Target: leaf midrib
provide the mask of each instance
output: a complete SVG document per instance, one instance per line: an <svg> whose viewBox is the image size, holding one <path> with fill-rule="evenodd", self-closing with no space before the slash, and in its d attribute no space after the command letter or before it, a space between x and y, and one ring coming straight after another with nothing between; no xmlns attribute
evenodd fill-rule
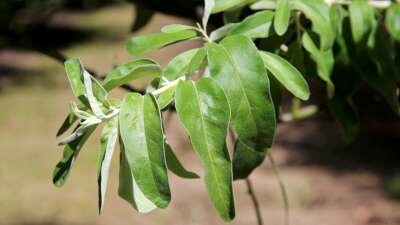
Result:
<svg viewBox="0 0 400 225"><path fill-rule="evenodd" d="M206 136L205 125L203 115L201 112L201 105L199 96L197 88L192 81L191 85L193 85L195 91L196 97L196 99L198 103L202 128L202 135L205 141L207 148L207 155L210 161L211 161L211 165L214 165L214 161L215 162L213 157L210 153L208 140ZM219 197L222 202L225 209L225 210L229 211L229 207L224 203L228 201L223 201L223 196L219 186L218 179L216 179L218 193ZM211 166L211 169L215 178L217 178L218 177L216 172L215 170L215 166Z"/></svg>

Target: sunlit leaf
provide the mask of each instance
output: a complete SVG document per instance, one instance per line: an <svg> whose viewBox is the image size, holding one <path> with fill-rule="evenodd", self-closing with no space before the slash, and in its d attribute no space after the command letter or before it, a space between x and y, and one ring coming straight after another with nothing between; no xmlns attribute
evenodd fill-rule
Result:
<svg viewBox="0 0 400 225"><path fill-rule="evenodd" d="M101 144L100 153L98 167L98 203L99 211L101 214L104 204L107 187L108 176L112 157L117 140L118 136L118 118L114 117L106 123L103 129L100 140L100 146Z"/></svg>
<svg viewBox="0 0 400 225"><path fill-rule="evenodd" d="M284 34L288 28L289 25L290 15L289 0L278 0L277 3L274 20L274 27L277 34L280 35Z"/></svg>
<svg viewBox="0 0 400 225"><path fill-rule="evenodd" d="M192 30L183 30L178 32L172 33L161 33L134 37L129 40L127 44L127 49L130 54L135 55L140 55L147 52L158 49L171 44L181 41L193 38L197 36L197 32Z"/></svg>
<svg viewBox="0 0 400 225"><path fill-rule="evenodd" d="M169 203L170 199L170 195L167 172L165 163L164 148L164 140L160 112L157 103L152 95L148 95L142 96L136 93L128 93L125 97L121 105L119 116L119 124L120 134L125 150L125 155L135 181L142 192L148 199L160 208L165 208Z"/></svg>
<svg viewBox="0 0 400 225"><path fill-rule="evenodd" d="M220 45L212 43L208 44L208 58L211 77L225 90L232 110L231 124L239 137L235 147L234 162L234 178L246 178L251 172L251 171L263 162L267 150L272 144L276 126L274 106L271 99L267 74L263 61L252 41L244 36L240 35L226 37Z"/></svg>
<svg viewBox="0 0 400 225"><path fill-rule="evenodd" d="M302 75L297 69L284 59L278 55L274 54L268 52L260 51L260 54L264 61L266 67L284 87L285 87L294 95L299 98L306 101L309 97L310 93L308 85L306 81Z"/></svg>
<svg viewBox="0 0 400 225"><path fill-rule="evenodd" d="M349 6L349 10L351 26L352 35L355 42L357 43L363 40L366 40L368 37L373 28L375 21L374 11L373 7L369 5L368 1L362 0L353 0Z"/></svg>
<svg viewBox="0 0 400 225"><path fill-rule="evenodd" d="M209 78L203 78L196 82L190 81L185 82L180 81L177 87L176 94L176 108L180 120L190 137L193 146L196 152L199 156L205 169L205 181L209 195L220 216L227 221L233 219L235 215L233 194L232 187L232 170L230 157L225 143L230 115L230 108L223 90L214 81Z"/></svg>
<svg viewBox="0 0 400 225"><path fill-rule="evenodd" d="M126 84L134 80L145 77L152 78L161 77L161 70L158 64L151 60L145 59L137 60L119 66L113 69L110 74L108 74L102 84L105 89L109 91L116 87Z"/></svg>
<svg viewBox="0 0 400 225"><path fill-rule="evenodd" d="M386 13L385 24L390 34L391 34L394 39L400 42L400 4L392 4L388 9Z"/></svg>

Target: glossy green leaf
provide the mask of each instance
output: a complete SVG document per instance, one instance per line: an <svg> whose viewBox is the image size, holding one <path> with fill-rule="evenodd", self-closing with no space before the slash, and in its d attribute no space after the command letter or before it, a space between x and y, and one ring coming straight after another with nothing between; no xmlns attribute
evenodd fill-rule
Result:
<svg viewBox="0 0 400 225"><path fill-rule="evenodd" d="M274 26L275 30L278 35L283 35L287 30L289 25L290 15L289 0L278 0L277 3L274 20Z"/></svg>
<svg viewBox="0 0 400 225"><path fill-rule="evenodd" d="M309 98L310 92L308 85L306 81L302 75L297 69L284 59L278 55L274 54L268 52L260 51L260 54L268 71L270 71L281 84L287 89L295 96L303 100L307 100Z"/></svg>
<svg viewBox="0 0 400 225"><path fill-rule="evenodd" d="M299 10L304 13L306 17L310 19L312 23L312 30L317 33L320 37L320 49L325 51L331 48L334 42L335 38L335 33L331 25L329 14L329 8L323 0L302 0L300 1L291 1L293 8Z"/></svg>
<svg viewBox="0 0 400 225"><path fill-rule="evenodd" d="M96 125L93 125L84 131L84 133L73 141L67 144L64 148L63 157L61 161L56 165L56 167L53 172L53 182L55 186L60 187L64 185L67 179L73 164L75 161L80 151L87 140L91 134L92 134L96 127Z"/></svg>
<svg viewBox="0 0 400 225"><path fill-rule="evenodd" d="M256 13L255 13L247 17L234 28L229 32L229 35L237 35L241 34L246 36L250 38L264 38L270 36L272 31L271 27L273 19L274 13L270 11L261 11Z"/></svg>
<svg viewBox="0 0 400 225"><path fill-rule="evenodd" d="M229 23L211 32L209 36L212 41L215 41L220 39L228 35L232 30L238 26L238 23Z"/></svg>
<svg viewBox="0 0 400 225"><path fill-rule="evenodd" d="M235 147L236 148L233 161L235 178L246 178L251 172L251 171L263 162L267 150L272 144L276 124L274 107L271 99L267 74L263 61L252 41L248 38L241 35L227 37L222 41L222 45L211 43L207 45L208 49L208 59L211 77L225 90L232 110L231 124L239 137Z"/></svg>
<svg viewBox="0 0 400 225"><path fill-rule="evenodd" d="M178 78L186 75L187 72L190 65L190 63L200 49L201 48L196 48L183 52L178 55L168 63L168 65L164 68L163 73L163 77L164 77L170 81L176 80Z"/></svg>
<svg viewBox="0 0 400 225"><path fill-rule="evenodd" d="M134 37L129 40L127 44L127 49L130 54L135 55L140 55L149 51L155 50L174 43L185 40L193 38L197 36L197 32L192 30L183 30L178 32L172 33L163 33L147 35L142 36Z"/></svg>
<svg viewBox="0 0 400 225"><path fill-rule="evenodd" d="M271 9L275 9L276 7L276 2L273 0L260 0L250 5L250 9L255 10L260 10Z"/></svg>
<svg viewBox="0 0 400 225"><path fill-rule="evenodd" d="M152 95L148 95L142 96L136 93L128 93L125 97L121 105L119 119L120 134L125 150L125 155L131 169L132 174L140 189L148 199L160 208L165 208L169 203L170 199L170 195L167 172L165 163L164 148L164 140L160 112L157 103Z"/></svg>
<svg viewBox="0 0 400 225"><path fill-rule="evenodd" d="M98 200L99 214L102 211L104 204L107 187L108 176L112 157L117 140L118 136L118 119L119 118L115 117L108 121L107 121L103 129L100 140L100 146L101 144L100 153L98 167Z"/></svg>
<svg viewBox="0 0 400 225"><path fill-rule="evenodd" d="M63 123L57 132L56 136L58 137L63 134L77 121L78 117L75 116L74 113L70 112L65 119Z"/></svg>
<svg viewBox="0 0 400 225"><path fill-rule="evenodd" d="M236 8L255 2L255 0L213 0L215 1L215 5L213 8L212 13L217 13L231 9Z"/></svg>
<svg viewBox="0 0 400 225"><path fill-rule="evenodd" d="M389 32L395 40L399 41L400 43L400 4L392 4L388 9L386 12L385 23L386 26Z"/></svg>
<svg viewBox="0 0 400 225"><path fill-rule="evenodd" d="M171 104L174 99L176 86L172 86L158 96L157 99L158 105L159 103L160 110L162 110L166 108L169 104Z"/></svg>
<svg viewBox="0 0 400 225"><path fill-rule="evenodd" d="M362 0L353 0L349 6L349 10L351 26L351 30L353 38L356 43L358 43L363 40L366 40L368 37L373 28L375 21L374 11L373 7L369 5L368 1Z"/></svg>
<svg viewBox="0 0 400 225"><path fill-rule="evenodd" d="M120 141L120 146L121 150L120 152L119 175L119 185L118 192L119 196L125 200L133 207L138 211L142 213L147 213L157 208L157 206L153 203L144 195L142 191L139 187L136 181L134 176L132 175L131 168L127 159L125 150L121 140Z"/></svg>
<svg viewBox="0 0 400 225"><path fill-rule="evenodd" d="M327 86L328 97L332 97L334 94L334 85L330 78L331 74L334 64L334 60L332 50L325 51L321 51L317 48L309 34L306 31L303 35L302 40L303 45L306 50L306 51L310 53L311 57L316 64L317 66L317 72L319 76L322 80L326 82Z"/></svg>
<svg viewBox="0 0 400 225"><path fill-rule="evenodd" d="M189 30L196 30L197 28L192 26L180 24L170 24L163 27L162 27L161 31L164 33L175 33L180 31Z"/></svg>
<svg viewBox="0 0 400 225"><path fill-rule="evenodd" d="M102 84L105 89L109 91L116 87L126 84L134 80L145 77L152 78L161 77L161 70L159 65L152 60L144 59L139 59L141 60L136 60L119 66L112 70L110 74L108 74Z"/></svg>
<svg viewBox="0 0 400 225"><path fill-rule="evenodd" d="M172 150L169 144L167 143L165 143L165 155L167 168L175 174L180 177L185 178L192 179L199 178L199 177L196 173L186 170L180 162L177 157Z"/></svg>
<svg viewBox="0 0 400 225"><path fill-rule="evenodd" d="M179 81L176 92L176 108L180 120L190 137L194 148L196 152L199 156L205 169L205 181L209 195L220 216L225 220L229 220L233 219L235 215L233 194L232 187L232 169L230 157L225 143L230 115L230 108L226 97L223 90L214 81L209 78L203 78L196 82L190 81L185 82Z"/></svg>

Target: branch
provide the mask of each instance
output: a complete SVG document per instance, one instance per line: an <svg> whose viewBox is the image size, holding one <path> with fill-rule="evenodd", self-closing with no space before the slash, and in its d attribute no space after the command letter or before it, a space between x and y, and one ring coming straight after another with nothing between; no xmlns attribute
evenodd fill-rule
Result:
<svg viewBox="0 0 400 225"><path fill-rule="evenodd" d="M250 195L254 208L256 214L257 222L258 225L263 225L263 222L261 214L259 205L255 192L254 192L250 178L246 178L246 183L248 190L248 194Z"/></svg>

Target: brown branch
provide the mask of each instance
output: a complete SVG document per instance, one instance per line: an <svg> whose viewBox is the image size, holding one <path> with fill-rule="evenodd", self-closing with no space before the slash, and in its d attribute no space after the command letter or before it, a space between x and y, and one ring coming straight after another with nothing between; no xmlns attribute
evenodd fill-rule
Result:
<svg viewBox="0 0 400 225"><path fill-rule="evenodd" d="M247 178L245 179L248 190L248 194L250 195L254 208L256 214L257 222L258 225L263 225L263 222L259 205L255 192L254 192L250 178Z"/></svg>

